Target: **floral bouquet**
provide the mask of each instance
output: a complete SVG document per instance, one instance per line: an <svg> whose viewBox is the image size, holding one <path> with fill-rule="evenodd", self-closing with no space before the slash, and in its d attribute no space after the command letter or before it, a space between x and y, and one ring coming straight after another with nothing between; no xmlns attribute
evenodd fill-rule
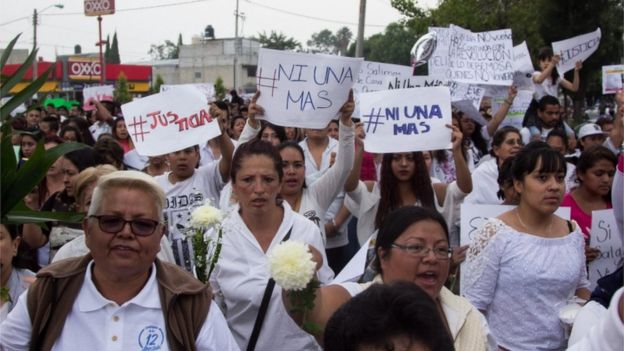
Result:
<svg viewBox="0 0 624 351"><path fill-rule="evenodd" d="M314 279L316 268L316 264L313 260L313 256L309 250L307 244L295 241L284 241L277 246L268 256L270 274L277 284L288 292L289 298L292 308L290 313L301 315L303 321L302 328L306 331L314 335L320 334L321 329L318 325L307 321L307 313L313 309L316 291L320 287L318 280Z"/></svg>
<svg viewBox="0 0 624 351"><path fill-rule="evenodd" d="M219 258L222 244L222 238L223 230L221 224L223 217L222 212L208 203L194 209L191 215L190 223L192 230L190 231L193 248L195 265L195 272L198 279L206 284ZM207 234L210 228L213 228L217 232L216 239Z"/></svg>

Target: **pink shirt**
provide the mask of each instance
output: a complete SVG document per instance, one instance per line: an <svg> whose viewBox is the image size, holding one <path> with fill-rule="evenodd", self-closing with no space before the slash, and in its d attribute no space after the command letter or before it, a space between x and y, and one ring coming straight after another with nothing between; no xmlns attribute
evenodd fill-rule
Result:
<svg viewBox="0 0 624 351"><path fill-rule="evenodd" d="M578 204L572 196L571 193L566 193L561 204L561 207L570 207L571 209L570 218L578 223L586 242L589 243L591 228L591 214L588 214L581 209ZM612 204L608 201L606 209L612 208Z"/></svg>

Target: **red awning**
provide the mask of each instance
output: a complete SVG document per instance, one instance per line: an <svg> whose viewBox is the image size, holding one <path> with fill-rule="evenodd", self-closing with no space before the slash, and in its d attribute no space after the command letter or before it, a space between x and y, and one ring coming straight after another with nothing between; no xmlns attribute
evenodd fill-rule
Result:
<svg viewBox="0 0 624 351"><path fill-rule="evenodd" d="M55 70L54 68L53 76L48 78L50 80L61 80L63 75L62 67L61 62L54 62L38 61L38 76L41 76L47 69L53 65L56 65ZM11 75L17 71L22 64L6 64L1 71L3 75ZM32 66L27 69L23 80L32 80Z"/></svg>

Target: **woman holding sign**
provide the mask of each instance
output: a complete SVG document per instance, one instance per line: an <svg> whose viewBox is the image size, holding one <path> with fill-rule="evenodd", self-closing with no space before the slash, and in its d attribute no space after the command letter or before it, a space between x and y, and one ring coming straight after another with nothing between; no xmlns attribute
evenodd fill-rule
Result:
<svg viewBox="0 0 624 351"><path fill-rule="evenodd" d="M555 215L564 193L566 165L562 155L542 142L535 142L530 144L516 156L512 169L513 182L520 199L516 208L489 220L477 232L469 249L465 267L462 271L465 276L464 295L476 307L484 313L500 347L506 350L560 350L566 347L565 333L559 318L558 306L566 304L568 298L575 294L584 299L588 299L590 295L585 265L584 244L582 233L575 222L567 221Z"/></svg>

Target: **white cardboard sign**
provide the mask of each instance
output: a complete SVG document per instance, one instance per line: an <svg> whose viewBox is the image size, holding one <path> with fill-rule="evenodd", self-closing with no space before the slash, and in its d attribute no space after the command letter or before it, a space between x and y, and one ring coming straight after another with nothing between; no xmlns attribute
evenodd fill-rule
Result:
<svg viewBox="0 0 624 351"><path fill-rule="evenodd" d="M599 257L588 264L588 277L592 285L591 290L595 287L598 279L615 271L619 262L624 256L624 249L622 246L622 238L619 234L617 225L615 219L613 209L592 211L592 224L590 240L590 246L597 249L601 252Z"/></svg>
<svg viewBox="0 0 624 351"><path fill-rule="evenodd" d="M602 66L602 80L603 94L614 94L618 91L624 88L624 65L611 65L607 66Z"/></svg>
<svg viewBox="0 0 624 351"><path fill-rule="evenodd" d="M139 154L143 156L153 156L162 155L196 145L204 143L208 140L221 134L217 119L212 117L209 113L208 103L205 96L194 87L181 87L153 95L125 104L121 106L125 119L128 132Z"/></svg>
<svg viewBox="0 0 624 351"><path fill-rule="evenodd" d="M262 118L272 123L283 126L324 129L330 121L338 116L338 111L347 100L349 91L358 80L358 76L363 59L359 58L350 58L337 56L308 54L266 49L260 49L259 53L257 73L257 90L261 92L258 102L266 111Z"/></svg>
<svg viewBox="0 0 624 351"><path fill-rule="evenodd" d="M565 72L574 69L576 61L584 61L588 58L598 49L601 38L601 31L599 27L595 31L564 40L552 43L553 52L561 56L560 60L557 66L557 70L562 77Z"/></svg>
<svg viewBox="0 0 624 351"><path fill-rule="evenodd" d="M523 41L522 43L514 47L513 48L513 53L514 59L513 63L514 71L514 76L513 83L518 90L533 90L532 77L532 73L534 72L534 68L531 60L526 41Z"/></svg>
<svg viewBox="0 0 624 351"><path fill-rule="evenodd" d="M108 99L109 101L113 101L114 93L114 85L103 85L101 86L97 86L87 87L83 89L83 109L86 111L90 111L95 110L95 106L93 103L94 100L101 101L104 99Z"/></svg>
<svg viewBox="0 0 624 351"><path fill-rule="evenodd" d="M193 87L197 89L204 94L208 102L213 102L215 99L215 91L214 84L210 83L192 83L190 84L184 84L168 85L164 84L160 86L160 92L164 92L172 89L176 89L180 87L189 87L187 86Z"/></svg>
<svg viewBox="0 0 624 351"><path fill-rule="evenodd" d="M519 90L506 116L501 123L499 128L506 126L512 126L518 129L522 129L522 124L526 111L530 105L533 98L533 92L526 90ZM492 110L497 111L507 97L506 95L503 97L497 97L492 100Z"/></svg>
<svg viewBox="0 0 624 351"><path fill-rule="evenodd" d="M451 124L451 116L450 93L448 87L429 87L426 88L399 89L365 93L361 95L361 110L366 136L364 143L365 150L374 153L386 153L444 149L450 148L451 130L444 125Z"/></svg>

